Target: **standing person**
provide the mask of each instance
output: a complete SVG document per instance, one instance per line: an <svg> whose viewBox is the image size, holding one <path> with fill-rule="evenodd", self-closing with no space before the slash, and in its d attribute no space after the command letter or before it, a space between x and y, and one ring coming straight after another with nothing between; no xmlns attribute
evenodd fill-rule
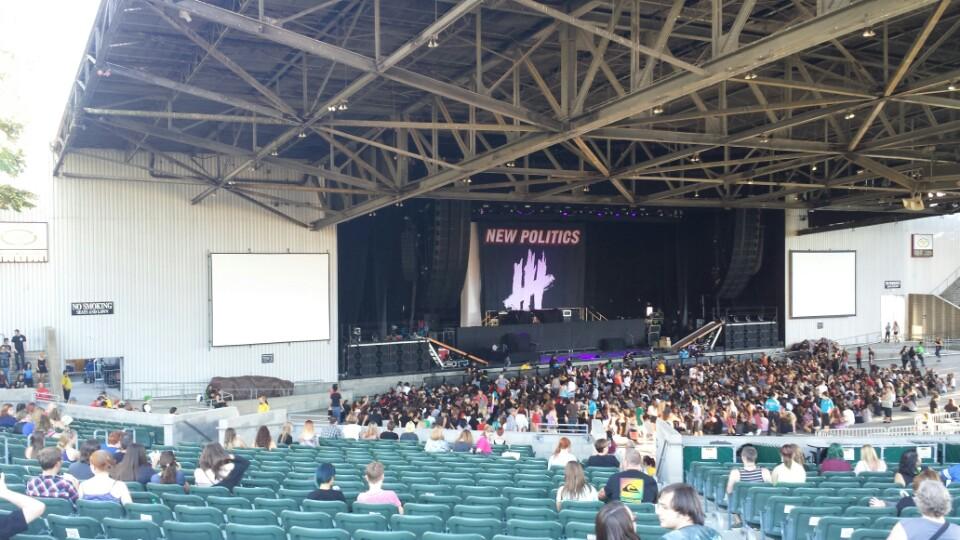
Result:
<svg viewBox="0 0 960 540"><path fill-rule="evenodd" d="M862 358L863 356L862 347L858 345L855 355L856 366L858 370L863 368L862 367Z"/></svg>
<svg viewBox="0 0 960 540"><path fill-rule="evenodd" d="M342 396L339 391L339 384L333 384L330 394L330 421L335 424L339 423L340 416L342 411Z"/></svg>
<svg viewBox="0 0 960 540"><path fill-rule="evenodd" d="M45 352L41 351L38 356L36 369L38 376L38 380L42 382L48 382L47 378L48 372L48 361Z"/></svg>
<svg viewBox="0 0 960 540"><path fill-rule="evenodd" d="M739 482L754 483L767 483L771 482L771 474L768 469L756 466L758 452L756 448L750 445L746 445L741 448L740 455L743 467L730 471L730 475L727 483L726 492L732 495L735 485Z"/></svg>
<svg viewBox="0 0 960 540"><path fill-rule="evenodd" d="M934 341L935 349L935 354L938 364L941 360L941 353L943 346L943 341L941 337L936 337Z"/></svg>
<svg viewBox="0 0 960 540"><path fill-rule="evenodd" d="M889 343L891 338L891 326L890 322L887 322L885 327L884 342Z"/></svg>
<svg viewBox="0 0 960 540"><path fill-rule="evenodd" d="M1 346L0 344L0 369L3 373L6 381L10 381L10 367L12 352L12 348L7 338L4 338Z"/></svg>
<svg viewBox="0 0 960 540"><path fill-rule="evenodd" d="M872 347L868 346L868 365L871 372L875 369L876 354Z"/></svg>
<svg viewBox="0 0 960 540"><path fill-rule="evenodd" d="M917 354L915 349L912 345L908 350L907 354L912 371L917 369Z"/></svg>
<svg viewBox="0 0 960 540"><path fill-rule="evenodd" d="M901 365L903 370L905 370L909 361L909 357L907 347L903 346L900 351Z"/></svg>
<svg viewBox="0 0 960 540"><path fill-rule="evenodd" d="M390 490L384 490L382 486L384 479L384 468L383 464L377 461L373 461L366 466L365 475L369 487L368 491L361 493L357 496L357 502L371 504L391 504L397 506L399 514L403 514L403 506L396 493Z"/></svg>
<svg viewBox="0 0 960 540"><path fill-rule="evenodd" d="M25 361L25 343L27 339L25 335L21 334L19 329L15 329L12 341L15 351L15 364L18 371L22 369Z"/></svg>
<svg viewBox="0 0 960 540"><path fill-rule="evenodd" d="M922 367L925 367L924 353L926 352L925 348L922 341L918 343L915 349L917 357L920 362Z"/></svg>
<svg viewBox="0 0 960 540"><path fill-rule="evenodd" d="M266 395L260 395L258 399L258 413L265 413L270 411L270 406L267 399Z"/></svg>
<svg viewBox="0 0 960 540"><path fill-rule="evenodd" d="M891 382L887 382L880 402L884 417L883 423L891 423L893 420L892 415L894 404L896 400L896 393Z"/></svg>
<svg viewBox="0 0 960 540"><path fill-rule="evenodd" d="M644 467L641 455L634 449L627 449L625 453L622 471L611 476L598 495L600 500L610 501L619 500L626 503L656 502L658 493L658 488L655 480L643 471Z"/></svg>
<svg viewBox="0 0 960 540"><path fill-rule="evenodd" d="M0 499L13 504L17 509L10 513L0 517L0 538L10 538L19 533L27 531L29 524L42 516L46 509L45 504L26 495L12 491L7 487L4 474L0 472Z"/></svg>
<svg viewBox="0 0 960 540"><path fill-rule="evenodd" d="M893 322L893 338L895 343L899 343L900 341L899 335L900 331L900 328L898 323L895 319Z"/></svg>
<svg viewBox="0 0 960 540"><path fill-rule="evenodd" d="M662 540L721 540L721 536L717 531L704 525L705 519L702 501L692 486L680 482L666 487L661 494L656 509L656 513L660 520L661 526L673 530L662 537Z"/></svg>
<svg viewBox="0 0 960 540"><path fill-rule="evenodd" d="M69 402L72 389L72 381L67 370L64 370L62 374L61 382L62 392L63 390L64 401Z"/></svg>

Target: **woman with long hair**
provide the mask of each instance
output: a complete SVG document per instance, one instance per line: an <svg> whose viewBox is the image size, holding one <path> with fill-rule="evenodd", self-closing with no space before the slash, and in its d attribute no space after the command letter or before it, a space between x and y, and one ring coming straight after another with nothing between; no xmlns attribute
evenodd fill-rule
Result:
<svg viewBox="0 0 960 540"><path fill-rule="evenodd" d="M121 462L113 468L110 474L111 478L124 482L135 481L144 484L148 483L155 472L152 467L147 457L145 447L137 443L131 443L128 446Z"/></svg>
<svg viewBox="0 0 960 540"><path fill-rule="evenodd" d="M308 419L304 423L301 433L298 439L299 444L303 446L314 447L317 445L317 435L315 431L314 423Z"/></svg>
<svg viewBox="0 0 960 540"><path fill-rule="evenodd" d="M79 459L80 453L76 447L77 439L77 431L69 429L60 434L57 445L61 452L61 458L65 465L75 462Z"/></svg>
<svg viewBox="0 0 960 540"><path fill-rule="evenodd" d="M780 452L782 463L774 468L771 475L772 482L775 484L782 483L806 483L806 472L803 465L803 454L801 449L795 444L787 444L782 446Z"/></svg>
<svg viewBox="0 0 960 540"><path fill-rule="evenodd" d="M917 452L914 450L908 450L902 454L899 461L898 468L894 476L894 482L904 487L911 484L916 475L920 472L920 466Z"/></svg>
<svg viewBox="0 0 960 540"><path fill-rule="evenodd" d="M360 438L363 440L375 440L379 439L379 431L377 425L373 423L369 423L363 432Z"/></svg>
<svg viewBox="0 0 960 540"><path fill-rule="evenodd" d="M254 447L259 449L272 450L276 449L276 444L273 440L267 426L263 425L258 428L254 443Z"/></svg>
<svg viewBox="0 0 960 540"><path fill-rule="evenodd" d="M224 448L230 450L240 448L247 448L246 444L237 434L235 428L227 428L224 432Z"/></svg>
<svg viewBox="0 0 960 540"><path fill-rule="evenodd" d="M173 484L184 485L185 479L184 473L180 470L180 466L173 451L166 450L161 453L158 460L157 465L159 472L152 475L150 482L160 484Z"/></svg>
<svg viewBox="0 0 960 540"><path fill-rule="evenodd" d="M80 499L94 501L114 502L124 505L132 503L132 498L126 484L111 477L110 473L116 464L114 459L107 451L99 450L90 455L90 465L93 475L90 479L82 481L79 486Z"/></svg>
<svg viewBox="0 0 960 540"><path fill-rule="evenodd" d="M553 453L548 461L548 470L563 467L569 462L573 461L577 461L577 459L570 450L571 442L567 437L561 437Z"/></svg>
<svg viewBox="0 0 960 540"><path fill-rule="evenodd" d="M452 451L461 453L472 452L474 447L474 443L472 433L470 429L464 429L460 434L452 446Z"/></svg>
<svg viewBox="0 0 960 540"><path fill-rule="evenodd" d="M638 536L635 529L634 517L631 511L626 505L619 501L611 501L603 506L596 515L595 520L595 530L596 540L639 540Z"/></svg>
<svg viewBox="0 0 960 540"><path fill-rule="evenodd" d="M859 475L864 472L886 472L887 468L886 463L877 456L876 452L872 446L866 443L861 449L860 456L860 460L854 469L855 474Z"/></svg>
<svg viewBox="0 0 960 540"><path fill-rule="evenodd" d="M568 500L577 501L598 501L598 493L595 487L587 482L585 476L583 467L577 462L572 461L565 464L565 479L564 483L557 491L556 500L557 510L560 511L562 501Z"/></svg>
<svg viewBox="0 0 960 540"><path fill-rule="evenodd" d="M425 442L424 452L431 453L442 453L447 452L450 450L448 445L444 438L443 432L443 428L438 425L432 429L429 440Z"/></svg>
<svg viewBox="0 0 960 540"><path fill-rule="evenodd" d="M245 471L251 463L241 456L230 454L218 443L214 442L206 445L200 456L194 475L196 486L209 486L218 485L231 489L239 484Z"/></svg>
<svg viewBox="0 0 960 540"><path fill-rule="evenodd" d="M43 449L45 445L45 436L42 432L34 431L29 438L29 445L26 449L24 455L26 459L36 459L39 453L39 451Z"/></svg>
<svg viewBox="0 0 960 540"><path fill-rule="evenodd" d="M282 426L281 431L277 439L277 446L288 446L293 444L293 425L289 422L285 422Z"/></svg>

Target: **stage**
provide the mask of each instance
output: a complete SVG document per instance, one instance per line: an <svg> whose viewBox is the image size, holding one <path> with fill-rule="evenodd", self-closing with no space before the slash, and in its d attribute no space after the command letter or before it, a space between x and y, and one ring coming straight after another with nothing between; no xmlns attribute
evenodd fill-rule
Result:
<svg viewBox="0 0 960 540"><path fill-rule="evenodd" d="M646 346L646 321L642 319L583 321L479 327L462 327L457 330L456 346L476 356L493 360L503 356L505 346L513 364L535 361L542 355L549 356L556 353L572 353L597 350L620 351L631 348Z"/></svg>

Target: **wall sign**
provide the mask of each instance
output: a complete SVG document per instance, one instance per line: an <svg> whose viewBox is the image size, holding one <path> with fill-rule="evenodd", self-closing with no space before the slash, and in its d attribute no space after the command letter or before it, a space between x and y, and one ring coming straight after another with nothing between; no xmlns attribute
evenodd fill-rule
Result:
<svg viewBox="0 0 960 540"><path fill-rule="evenodd" d="M911 234L911 253L912 257L933 257L933 234Z"/></svg>
<svg viewBox="0 0 960 540"><path fill-rule="evenodd" d="M110 301L108 302L81 302L71 303L71 311L73 316L86 315L110 315L114 314L114 302Z"/></svg>
<svg viewBox="0 0 960 540"><path fill-rule="evenodd" d="M266 353L261 355L261 363L264 364L269 364L274 362L274 354L272 353Z"/></svg>
<svg viewBox="0 0 960 540"><path fill-rule="evenodd" d="M901 281L899 280L891 280L887 281L884 281L884 288L887 289L900 289L901 287Z"/></svg>

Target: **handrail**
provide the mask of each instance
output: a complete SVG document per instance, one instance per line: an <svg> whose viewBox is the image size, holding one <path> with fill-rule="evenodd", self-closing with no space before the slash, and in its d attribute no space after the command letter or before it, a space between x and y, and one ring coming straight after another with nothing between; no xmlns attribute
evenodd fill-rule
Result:
<svg viewBox="0 0 960 540"><path fill-rule="evenodd" d="M447 349L463 356L473 361L488 366L489 362L485 360L461 350L451 346L443 343L435 339L427 337L426 340L436 345Z"/></svg>
<svg viewBox="0 0 960 540"><path fill-rule="evenodd" d="M946 278L937 285L929 294L940 296L939 295L943 292L954 282L958 279L960 279L960 267L958 267Z"/></svg>

